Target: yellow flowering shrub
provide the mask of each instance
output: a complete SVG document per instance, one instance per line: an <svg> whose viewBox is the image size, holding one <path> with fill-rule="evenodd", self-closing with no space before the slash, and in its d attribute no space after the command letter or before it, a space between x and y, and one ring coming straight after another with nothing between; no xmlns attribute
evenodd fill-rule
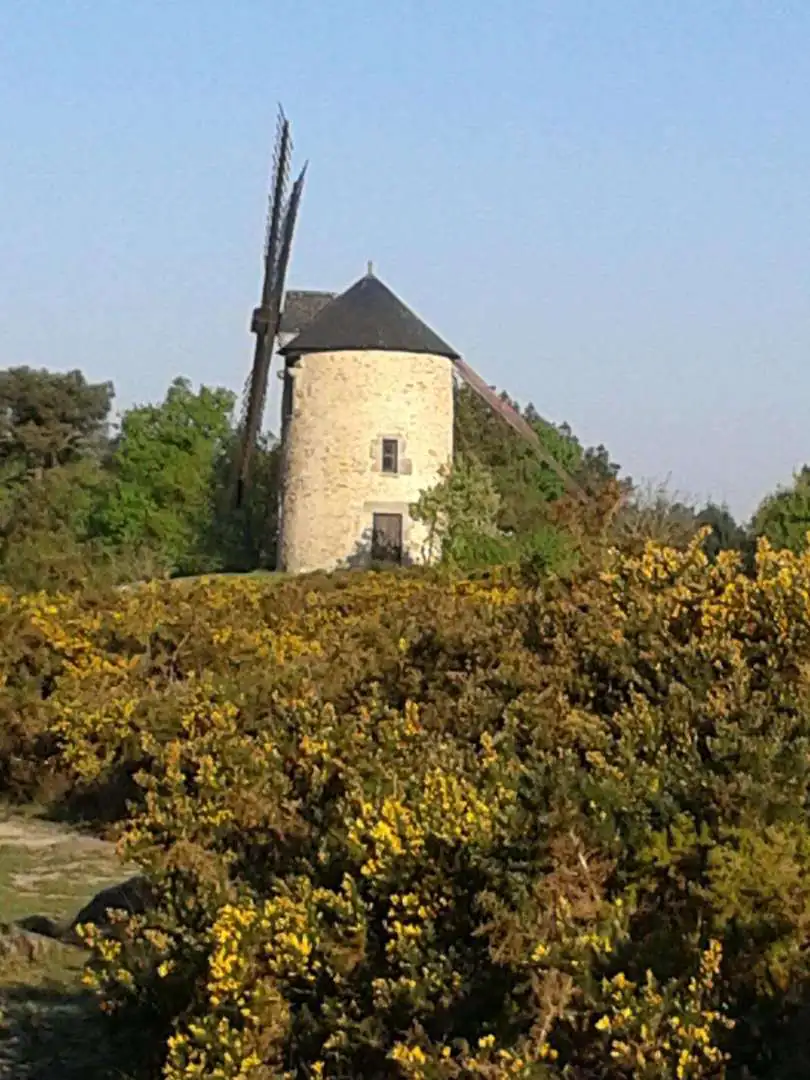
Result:
<svg viewBox="0 0 810 1080"><path fill-rule="evenodd" d="M143 1078L534 1077L552 1080L696 1080L803 1076L810 967L810 558L761 548L752 574L726 554L709 563L698 541L684 551L651 546L636 554L611 553L565 580L524 581L513 571L456 581L429 573L348 573L278 583L248 578L151 585L100 597L1 597L0 602L0 769L9 792L47 794L117 828L123 853L141 864L151 881L155 903L145 914L119 916L111 934L85 929L91 957L85 978L114 1024L134 1024L132 1074Z"/></svg>

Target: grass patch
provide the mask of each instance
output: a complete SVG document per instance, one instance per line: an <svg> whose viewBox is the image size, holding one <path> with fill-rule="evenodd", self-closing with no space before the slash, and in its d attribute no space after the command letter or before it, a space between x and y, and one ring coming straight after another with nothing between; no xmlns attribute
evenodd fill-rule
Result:
<svg viewBox="0 0 810 1080"><path fill-rule="evenodd" d="M85 957L84 951L49 939L32 939L36 948L8 947L0 958L0 1075L27 1080L103 1080L127 1077L120 1064L127 1061L126 1042L116 1045L109 1023L100 1016L93 998L82 988L81 975ZM100 889L126 878L129 871L118 862L112 845L30 814L12 814L0 812L0 920L7 924L32 915L44 916L60 924L68 924Z"/></svg>
<svg viewBox="0 0 810 1080"><path fill-rule="evenodd" d="M35 817L0 817L0 921L9 922L31 915L43 915L56 920L71 920L81 907L102 888L126 877L126 871L116 858L112 845Z"/></svg>

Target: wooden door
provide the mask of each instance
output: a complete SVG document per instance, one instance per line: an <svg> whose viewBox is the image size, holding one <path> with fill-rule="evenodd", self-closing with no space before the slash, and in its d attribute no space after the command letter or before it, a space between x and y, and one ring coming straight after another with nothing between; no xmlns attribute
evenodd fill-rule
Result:
<svg viewBox="0 0 810 1080"><path fill-rule="evenodd" d="M372 540L372 558L374 561L402 563L402 544L403 518L401 514L383 513L375 513L373 517Z"/></svg>

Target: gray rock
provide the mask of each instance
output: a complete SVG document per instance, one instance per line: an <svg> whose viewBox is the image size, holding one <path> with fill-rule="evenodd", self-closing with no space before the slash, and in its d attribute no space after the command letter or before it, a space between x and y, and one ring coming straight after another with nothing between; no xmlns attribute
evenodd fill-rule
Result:
<svg viewBox="0 0 810 1080"><path fill-rule="evenodd" d="M69 942L79 941L76 929L79 925L91 924L101 929L109 929L111 925L109 911L122 910L130 914L142 914L150 906L152 894L148 881L143 875L137 875L125 881L102 890L81 910L69 925L63 939Z"/></svg>
<svg viewBox="0 0 810 1080"><path fill-rule="evenodd" d="M0 924L0 960L5 962L24 963L34 963L39 961L55 944L52 938L28 931L15 924Z"/></svg>
<svg viewBox="0 0 810 1080"><path fill-rule="evenodd" d="M151 891L147 879L140 874L125 881L103 889L85 905L70 923L59 923L49 917L41 915L27 916L10 924L0 923L0 959L15 957L31 960L37 959L50 944L59 943L84 948L84 943L76 932L79 925L90 924L107 931L112 925L109 916L109 911L122 910L132 914L142 914L151 904Z"/></svg>
<svg viewBox="0 0 810 1080"><path fill-rule="evenodd" d="M16 921L14 925L27 932L44 937L59 940L63 933L63 926L46 916L38 915L30 915Z"/></svg>

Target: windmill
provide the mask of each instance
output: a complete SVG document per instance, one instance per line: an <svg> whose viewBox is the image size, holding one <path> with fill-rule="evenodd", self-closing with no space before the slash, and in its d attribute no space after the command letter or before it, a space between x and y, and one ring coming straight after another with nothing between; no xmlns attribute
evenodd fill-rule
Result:
<svg viewBox="0 0 810 1080"><path fill-rule="evenodd" d="M429 353L441 368L441 364L466 385L531 448L535 455L559 477L568 493L581 505L591 505L593 497L552 455L533 426L375 277L370 263L367 275L344 293L285 292L285 281L306 173L306 164L290 187L292 141L289 120L279 108L265 241L261 301L253 312L251 329L255 336L254 360L247 386L236 472L236 503L241 507L251 481L251 471L260 435L272 360L278 343L284 364L285 408L282 432L284 447L279 486L281 528L280 563L320 566L321 555L288 555L299 544L293 535L318 536L329 517L336 521L356 513L358 505L368 511L374 499L381 501L374 470L390 473L391 458L377 462L374 448L370 458L351 459L358 446L367 445L367 431L357 432L352 448L339 441L363 418L355 388L365 381L364 356L385 351L404 357L403 364L419 364L412 358ZM426 487L435 482L432 464L421 477L404 451L408 443L415 444L424 434L417 427L401 436L402 464L409 481L399 486L396 500L378 506L371 516L389 528L402 527L402 509L424 488L411 489L423 478ZM427 382L415 398L400 370L394 382L386 384L383 396L394 409L383 424L382 414L374 414L371 424L401 431L410 406L424 407L424 417L429 418L437 405ZM347 469L353 474L349 485L355 488L346 503L324 515L324 506L333 498L340 500L344 477L329 479L332 469ZM300 357L311 357L304 366L308 407L291 409L302 372ZM312 404L328 381L332 355L339 378L316 409ZM397 462L400 444L396 438L375 435L371 443L387 444ZM421 460L436 461L445 454L444 436ZM325 471L312 466L314 444L327 453ZM342 540L335 540L334 551L323 554L330 566L339 564ZM334 409L342 409L343 436L334 433ZM441 420L452 444L452 413ZM351 365L357 367L357 380L348 376Z"/></svg>
<svg viewBox="0 0 810 1080"><path fill-rule="evenodd" d="M295 226L307 168L306 162L288 193L292 148L290 124L283 110L279 107L265 243L263 280L260 304L252 313L251 330L256 337L252 369L246 389L241 444L239 452L236 491L237 506L242 504L249 483L252 460L261 429L272 357L279 328L285 281Z"/></svg>

